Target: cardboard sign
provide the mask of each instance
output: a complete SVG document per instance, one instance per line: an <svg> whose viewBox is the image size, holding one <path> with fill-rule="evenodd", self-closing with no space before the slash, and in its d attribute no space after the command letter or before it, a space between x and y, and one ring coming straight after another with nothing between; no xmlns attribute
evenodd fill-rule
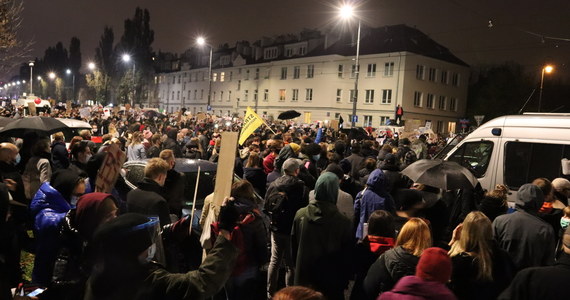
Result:
<svg viewBox="0 0 570 300"><path fill-rule="evenodd" d="M67 114L70 114L72 110L72 105L70 100L69 99L66 103L66 110Z"/></svg>
<svg viewBox="0 0 570 300"><path fill-rule="evenodd" d="M207 116L203 113L201 112L196 115L196 120L199 121L205 120Z"/></svg>
<svg viewBox="0 0 570 300"><path fill-rule="evenodd" d="M339 129L339 120L331 120L330 123L330 128L331 128L338 131Z"/></svg>
<svg viewBox="0 0 570 300"><path fill-rule="evenodd" d="M233 183L233 177L236 154L236 150L238 138L238 132L222 132L221 137L221 141L220 152L217 167L216 180L215 185L213 202L215 206L220 207L222 204L225 197L229 197L231 193L231 187Z"/></svg>
<svg viewBox="0 0 570 300"><path fill-rule="evenodd" d="M110 193L115 185L121 170L122 166L126 159L126 155L120 150L119 146L115 144L111 144L104 149L104 152L108 152L97 174L95 192Z"/></svg>
<svg viewBox="0 0 570 300"><path fill-rule="evenodd" d="M35 116L37 115L36 104L33 102L29 102L28 105L28 109L31 116Z"/></svg>

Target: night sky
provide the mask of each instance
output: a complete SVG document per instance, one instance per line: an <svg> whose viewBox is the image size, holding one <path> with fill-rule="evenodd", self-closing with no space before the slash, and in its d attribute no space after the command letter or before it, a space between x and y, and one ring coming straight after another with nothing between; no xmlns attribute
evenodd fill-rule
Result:
<svg viewBox="0 0 570 300"><path fill-rule="evenodd" d="M263 36L272 36L284 33L297 33L304 28L324 28L337 20L335 8L337 1L295 0L141 0L137 1L127 0L26 0L22 36L27 39L32 38L35 42L33 55L41 57L46 48L61 40L67 48L72 36L80 37L84 62L93 57L94 50L105 25L113 26L116 41L122 36L124 19L133 17L136 6L149 9L151 17L151 26L155 31L154 50L180 52L192 45L196 36L203 33L214 46L226 42L232 45L239 40L255 41ZM373 0L360 2L360 14L365 25L374 26L404 24L415 26L449 49L456 55L471 65L515 61L530 69L535 67L538 73L543 62L551 62L557 65L557 76L568 78L570 59L570 1L564 0L475 0ZM526 31L549 37L569 39L565 41L545 38L543 43L541 37L524 32ZM489 28L489 19L494 26Z"/></svg>

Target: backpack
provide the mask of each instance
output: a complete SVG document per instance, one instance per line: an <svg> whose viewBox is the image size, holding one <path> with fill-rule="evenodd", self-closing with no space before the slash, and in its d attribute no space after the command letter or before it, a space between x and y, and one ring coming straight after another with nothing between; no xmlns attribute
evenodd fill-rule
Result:
<svg viewBox="0 0 570 300"><path fill-rule="evenodd" d="M270 228L272 231L276 231L281 219L284 215L285 209L285 204L288 200L288 197L286 193L279 191L271 194L267 196L264 208L265 211L270 218L271 221Z"/></svg>

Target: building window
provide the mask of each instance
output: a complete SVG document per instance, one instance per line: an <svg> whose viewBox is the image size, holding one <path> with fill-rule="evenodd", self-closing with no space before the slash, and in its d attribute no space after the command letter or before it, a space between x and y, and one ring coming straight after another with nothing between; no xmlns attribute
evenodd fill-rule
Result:
<svg viewBox="0 0 570 300"><path fill-rule="evenodd" d="M258 90L256 89L255 88L254 93L253 100L257 102L258 100Z"/></svg>
<svg viewBox="0 0 570 300"><path fill-rule="evenodd" d="M392 96L392 90L390 89L383 89L382 92L382 104L391 104Z"/></svg>
<svg viewBox="0 0 570 300"><path fill-rule="evenodd" d="M356 65L352 65L351 68L351 73L350 77L353 78L355 78L357 73L358 72L357 67Z"/></svg>
<svg viewBox="0 0 570 300"><path fill-rule="evenodd" d="M224 82L225 80L225 72L221 72L220 75L220 82Z"/></svg>
<svg viewBox="0 0 570 300"><path fill-rule="evenodd" d="M257 68L255 70L255 75L254 79L257 80L259 79L259 74L260 70L261 69Z"/></svg>
<svg viewBox="0 0 570 300"><path fill-rule="evenodd" d="M175 93L173 90L172 93L171 99L174 100L175 100L175 95L174 97Z"/></svg>
<svg viewBox="0 0 570 300"><path fill-rule="evenodd" d="M343 78L344 67L341 63L341 65L338 65L338 78Z"/></svg>
<svg viewBox="0 0 570 300"><path fill-rule="evenodd" d="M299 55L305 55L306 53L306 46L301 46L299 49Z"/></svg>
<svg viewBox="0 0 570 300"><path fill-rule="evenodd" d="M425 66L421 65L417 65L416 70L416 78L422 80L426 79L425 78Z"/></svg>
<svg viewBox="0 0 570 300"><path fill-rule="evenodd" d="M458 87L460 84L460 74L458 73L453 73L452 80L452 85L456 87Z"/></svg>
<svg viewBox="0 0 570 300"><path fill-rule="evenodd" d="M422 96L423 98L422 92L416 91L414 93L414 101L413 105L416 107L421 107L422 105Z"/></svg>
<svg viewBox="0 0 570 300"><path fill-rule="evenodd" d="M367 69L367 76L370 77L375 77L376 75L376 65L375 63L373 64L368 64Z"/></svg>
<svg viewBox="0 0 570 300"><path fill-rule="evenodd" d="M285 56L287 57L291 57L293 54L293 49L291 48L289 48L285 50Z"/></svg>
<svg viewBox="0 0 570 300"><path fill-rule="evenodd" d="M217 100L216 99L216 93L214 90L213 95L211 99L213 101Z"/></svg>
<svg viewBox="0 0 570 300"><path fill-rule="evenodd" d="M313 78L314 76L314 65L308 65L307 68L307 78Z"/></svg>
<svg viewBox="0 0 570 300"><path fill-rule="evenodd" d="M339 119L341 114L339 113L335 113L335 119Z"/></svg>
<svg viewBox="0 0 570 300"><path fill-rule="evenodd" d="M350 89L349 96L349 103L353 103L356 96L355 90L354 89Z"/></svg>
<svg viewBox="0 0 570 300"><path fill-rule="evenodd" d="M176 100L180 100L180 91L177 91L177 96Z"/></svg>
<svg viewBox="0 0 570 300"><path fill-rule="evenodd" d="M178 84L182 83L181 82L181 77L179 74L178 79Z"/></svg>
<svg viewBox="0 0 570 300"><path fill-rule="evenodd" d="M292 89L292 99L290 100L294 101L298 101L299 95L299 90L297 89Z"/></svg>
<svg viewBox="0 0 570 300"><path fill-rule="evenodd" d="M439 110L446 110L446 97L444 96L439 96L438 106Z"/></svg>
<svg viewBox="0 0 570 300"><path fill-rule="evenodd" d="M369 89L365 90L365 103L368 104L372 104L374 101L374 90L372 89Z"/></svg>
<svg viewBox="0 0 570 300"><path fill-rule="evenodd" d="M237 88L238 92L241 88L241 80L238 80Z"/></svg>
<svg viewBox="0 0 570 300"><path fill-rule="evenodd" d="M243 100L244 102L248 101L248 97L249 93L248 90L244 90L244 95Z"/></svg>
<svg viewBox="0 0 570 300"><path fill-rule="evenodd" d="M394 70L394 62L387 62L385 63L384 76L393 76Z"/></svg>
<svg viewBox="0 0 570 300"><path fill-rule="evenodd" d="M250 72L249 68L248 70L247 68L244 80L249 80Z"/></svg>
<svg viewBox="0 0 570 300"><path fill-rule="evenodd" d="M306 90L306 94L305 101L312 101L313 99L313 89L311 88L307 88Z"/></svg>
<svg viewBox="0 0 570 300"><path fill-rule="evenodd" d="M364 115L364 119L363 126L366 127L371 127L372 125L372 116L368 115Z"/></svg>
<svg viewBox="0 0 570 300"><path fill-rule="evenodd" d="M269 79L270 77L270 70L269 67L266 71L264 78L265 79Z"/></svg>
<svg viewBox="0 0 570 300"><path fill-rule="evenodd" d="M337 89L336 94L336 101L337 103L341 102L342 98L342 89Z"/></svg>
<svg viewBox="0 0 570 300"><path fill-rule="evenodd" d="M380 126L386 125L387 122L390 118L391 117L385 116L380 116Z"/></svg>
<svg viewBox="0 0 570 300"><path fill-rule="evenodd" d="M429 68L428 79L430 81L435 82L436 80L436 69L434 68Z"/></svg>
<svg viewBox="0 0 570 300"><path fill-rule="evenodd" d="M190 100L191 98L191 90L189 90L188 93L187 99Z"/></svg>
<svg viewBox="0 0 570 300"><path fill-rule="evenodd" d="M281 78L282 80L287 79L287 67L282 67L281 70Z"/></svg>
<svg viewBox="0 0 570 300"><path fill-rule="evenodd" d="M213 77L212 81L215 82L217 81L217 76L218 74L217 73L213 73Z"/></svg>
<svg viewBox="0 0 570 300"><path fill-rule="evenodd" d="M229 76L229 81L232 81L233 77L233 71L230 71Z"/></svg>
<svg viewBox="0 0 570 300"><path fill-rule="evenodd" d="M441 83L444 84L448 84L448 72L446 71L442 71L441 74Z"/></svg>
<svg viewBox="0 0 570 300"><path fill-rule="evenodd" d="M436 124L437 124L436 127L436 133L440 134L443 133L444 129L444 122L438 120Z"/></svg>
<svg viewBox="0 0 570 300"><path fill-rule="evenodd" d="M300 66L294 66L293 80L294 79L299 79L300 77Z"/></svg>
<svg viewBox="0 0 570 300"><path fill-rule="evenodd" d="M455 111L453 112L457 111L457 98L450 98L450 105L449 107L450 111Z"/></svg>
<svg viewBox="0 0 570 300"><path fill-rule="evenodd" d="M434 100L435 96L432 94L428 93L427 96L426 104L426 108L433 109L434 109Z"/></svg>
<svg viewBox="0 0 570 300"><path fill-rule="evenodd" d="M228 91L228 94L227 101L231 101L231 99L232 91Z"/></svg>
<svg viewBox="0 0 570 300"><path fill-rule="evenodd" d="M223 101L223 96L224 92L222 91L220 91L220 96L219 101Z"/></svg>
<svg viewBox="0 0 570 300"><path fill-rule="evenodd" d="M286 90L284 89L280 89L279 92L279 101L285 101L286 95Z"/></svg>
<svg viewBox="0 0 570 300"><path fill-rule="evenodd" d="M193 99L196 100L197 100L197 90L194 90L194 94Z"/></svg>
<svg viewBox="0 0 570 300"><path fill-rule="evenodd" d="M268 89L264 89L264 94L263 101L268 101L269 97L269 91Z"/></svg>

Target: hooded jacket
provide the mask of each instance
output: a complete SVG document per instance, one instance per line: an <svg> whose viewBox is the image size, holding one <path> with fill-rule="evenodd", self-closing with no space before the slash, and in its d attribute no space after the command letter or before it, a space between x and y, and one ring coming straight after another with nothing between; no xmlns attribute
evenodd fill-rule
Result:
<svg viewBox="0 0 570 300"><path fill-rule="evenodd" d="M387 187L387 179L383 171L379 169L375 169L369 176L366 189L362 191L357 195L354 206L355 214L355 222L358 222L357 226L356 237L361 240L364 236L363 231L363 225L368 222L369 215L376 210L385 210L395 215L395 210L392 197L388 193L386 189Z"/></svg>
<svg viewBox="0 0 570 300"><path fill-rule="evenodd" d="M163 195L163 190L161 186L153 180L145 177L142 182L139 183L137 188L131 191L127 195L127 212L139 213L148 216L159 216L161 226L171 223L169 210L167 202L162 195Z"/></svg>
<svg viewBox="0 0 570 300"><path fill-rule="evenodd" d="M34 233L36 240L36 254L32 276L32 282L40 284L46 284L50 283L54 264L60 244L58 237L60 226L66 215L72 207L68 202L78 178L68 177L70 178L58 178L57 185L63 192L63 194L55 188L51 186L49 182L43 183L31 202L30 207L31 214L34 219Z"/></svg>
<svg viewBox="0 0 570 300"><path fill-rule="evenodd" d="M554 262L555 245L556 241L554 231L550 225L542 220L537 216L537 212L542 205L545 197L539 187L531 184L525 184L519 188L516 201L516 212L510 214L498 216L493 223L494 235L501 248L509 253L517 269L520 270L525 268L552 265Z"/></svg>
<svg viewBox="0 0 570 300"><path fill-rule="evenodd" d="M268 188L266 194L266 200L271 193L282 192L287 195L287 201L283 204L284 211L276 223L276 232L283 234L290 235L294 217L297 211L308 204L308 193L307 189L302 181L296 177L288 175L283 175L275 180Z"/></svg>
<svg viewBox="0 0 570 300"><path fill-rule="evenodd" d="M335 204L338 193L338 178L334 173L326 172L318 178L315 189L315 196L316 200L310 201L309 205L299 210L295 217L292 230L292 255L296 265L294 285L311 286L324 294L327 299L343 299L343 291L347 284L350 274L350 261L353 244L351 225L349 220L339 212Z"/></svg>
<svg viewBox="0 0 570 300"><path fill-rule="evenodd" d="M457 298L453 294L443 283L432 281L426 281L416 276L406 276L397 283L393 290L384 293L377 299L382 300L390 300L394 299L403 300L420 300L424 299L445 300L453 300Z"/></svg>

